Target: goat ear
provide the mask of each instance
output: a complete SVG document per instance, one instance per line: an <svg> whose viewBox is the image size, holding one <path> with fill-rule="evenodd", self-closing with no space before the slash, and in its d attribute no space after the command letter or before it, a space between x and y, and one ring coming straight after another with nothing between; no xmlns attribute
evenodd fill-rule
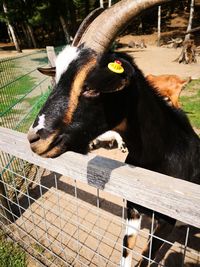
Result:
<svg viewBox="0 0 200 267"><path fill-rule="evenodd" d="M55 77L56 73L56 68L55 67L51 67L49 68L37 68L37 70L43 74L48 76Z"/></svg>
<svg viewBox="0 0 200 267"><path fill-rule="evenodd" d="M113 93L122 90L128 86L135 72L134 68L127 60L123 59L120 58L120 62L118 59L115 59L111 62L103 64L99 64L90 75L88 78L87 83L87 87L91 88L95 88L95 90L103 94L109 93Z"/></svg>
<svg viewBox="0 0 200 267"><path fill-rule="evenodd" d="M129 79L127 78L123 78L117 81L119 82L116 84L112 84L115 86L109 86L108 88L104 87L104 90L101 90L101 93L112 93L123 90L125 87L129 85Z"/></svg>

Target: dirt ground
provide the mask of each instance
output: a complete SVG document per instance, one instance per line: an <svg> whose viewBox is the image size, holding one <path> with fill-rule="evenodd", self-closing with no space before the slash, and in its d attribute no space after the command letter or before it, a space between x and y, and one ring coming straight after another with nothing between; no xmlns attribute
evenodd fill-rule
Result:
<svg viewBox="0 0 200 267"><path fill-rule="evenodd" d="M156 39L157 37L155 33L151 35L146 35L136 36L128 35L124 36L119 39L121 43L126 44L132 41L141 41L143 38L148 48L141 49L137 49L127 48L120 49L120 51L128 52L132 56L134 57L136 62L141 70L146 74L153 74L157 75L162 74L175 74L180 76L184 78L186 77L190 77L194 79L200 78L200 57L197 57L197 63L193 64L180 64L173 61L181 54L181 48L173 49L175 48L159 47L156 46ZM14 46L10 46L0 43L0 59L3 58L8 57L19 56L23 54L17 52L11 48ZM30 53L34 51L33 49L25 49L22 53Z"/></svg>
<svg viewBox="0 0 200 267"><path fill-rule="evenodd" d="M175 48L167 48L166 46L158 47L155 45L156 41L156 35L146 36L137 36L128 35L119 39L123 44L127 44L132 41L140 41L144 38L147 48L142 49L136 48L137 49L127 48L123 48L119 51L124 51L129 53L130 55L134 57L135 61L139 67L143 72L146 75L151 73L156 75L165 74L174 74L178 75L183 78L191 77L192 79L196 79L200 78L200 57L197 57L197 63L193 64L179 64L173 60L177 59L181 52L181 48L173 49Z"/></svg>
<svg viewBox="0 0 200 267"><path fill-rule="evenodd" d="M0 43L0 59L12 57L23 56L21 55L32 53L37 50L41 50L39 49L23 49L21 54L16 51L13 43Z"/></svg>

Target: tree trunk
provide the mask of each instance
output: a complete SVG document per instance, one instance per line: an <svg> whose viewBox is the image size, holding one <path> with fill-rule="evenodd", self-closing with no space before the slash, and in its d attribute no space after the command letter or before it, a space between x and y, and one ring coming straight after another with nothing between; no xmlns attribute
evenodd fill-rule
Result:
<svg viewBox="0 0 200 267"><path fill-rule="evenodd" d="M7 30L10 41L10 42L14 42L9 28L8 25L8 23L6 23Z"/></svg>
<svg viewBox="0 0 200 267"><path fill-rule="evenodd" d="M67 30L67 25L65 21L63 16L61 14L59 17L61 25L62 25L63 30L65 38L65 39L68 45L70 42L70 38L69 34Z"/></svg>
<svg viewBox="0 0 200 267"><path fill-rule="evenodd" d="M180 55L177 59L173 60L180 63L183 63L188 64L195 63L197 62L196 57L196 46L194 45L194 41L192 40L186 40L185 42L184 40L184 45Z"/></svg>
<svg viewBox="0 0 200 267"><path fill-rule="evenodd" d="M157 42L157 46L160 46L161 30L161 6L159 6L158 9L158 31Z"/></svg>
<svg viewBox="0 0 200 267"><path fill-rule="evenodd" d="M76 17L77 17L75 5L74 5L73 1L70 0L68 3L68 5L69 19L71 24L70 31L72 34L74 36L77 30L77 24Z"/></svg>
<svg viewBox="0 0 200 267"><path fill-rule="evenodd" d="M194 14L194 0L191 0L190 7L190 13L189 20L188 24L187 31L190 31L192 27L192 23ZM190 34L187 34L185 37L185 41L190 39Z"/></svg>
<svg viewBox="0 0 200 267"><path fill-rule="evenodd" d="M16 50L21 53L22 51L19 44L14 28L10 22L9 21L8 17L7 17L8 11L5 1L3 1L3 9L5 14L7 18L8 31L9 33L9 30L12 37Z"/></svg>
<svg viewBox="0 0 200 267"><path fill-rule="evenodd" d="M104 6L104 1L102 0L100 0L100 7L103 8Z"/></svg>
<svg viewBox="0 0 200 267"><path fill-rule="evenodd" d="M32 27L29 23L25 24L27 25L27 29L32 42L34 48L37 48L37 43L34 36Z"/></svg>
<svg viewBox="0 0 200 267"><path fill-rule="evenodd" d="M90 8L89 4L89 0L85 0L85 17L89 14Z"/></svg>
<svg viewBox="0 0 200 267"><path fill-rule="evenodd" d="M21 25L22 29L22 30L24 34L26 41L27 46L28 44L28 48L31 48L32 46L32 42L26 28L24 23Z"/></svg>

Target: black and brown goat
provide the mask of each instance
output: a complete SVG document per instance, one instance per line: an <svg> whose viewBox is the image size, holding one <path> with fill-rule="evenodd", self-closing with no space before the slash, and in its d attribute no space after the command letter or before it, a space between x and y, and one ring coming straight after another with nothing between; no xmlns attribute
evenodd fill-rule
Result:
<svg viewBox="0 0 200 267"><path fill-rule="evenodd" d="M56 67L56 85L28 133L28 137L32 150L43 157L55 157L69 150L87 154L89 142L104 132L113 129L120 132L128 148L129 152L126 162L130 164L172 176L192 182L200 183L200 140L193 130L187 118L183 112L168 105L149 83L130 57L122 53L112 53L107 51L115 36L132 17L138 15L141 11L154 5L166 2L165 0L140 0L136 1L130 0L122 0L98 16L85 30L76 47L66 47L57 58ZM141 213L151 213L151 211L127 201L127 227L124 239L124 248L121 266L131 266L131 255L130 251L134 246L141 220ZM155 214L159 222L154 234L159 237L163 237L168 227L168 235L175 224L175 220L160 214ZM155 258L156 252L163 243L158 240L153 240L151 258ZM148 266L147 262L143 259L138 266ZM148 248L144 251L144 255L148 255ZM111 65L115 64L116 69Z"/></svg>

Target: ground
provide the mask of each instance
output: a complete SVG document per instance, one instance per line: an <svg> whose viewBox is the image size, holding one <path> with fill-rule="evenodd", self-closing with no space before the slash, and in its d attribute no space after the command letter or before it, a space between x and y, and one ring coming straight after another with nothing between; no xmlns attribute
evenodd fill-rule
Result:
<svg viewBox="0 0 200 267"><path fill-rule="evenodd" d="M198 62L194 64L180 64L173 61L181 54L181 48L173 49L175 48L159 47L156 46L156 36L154 33L153 35L137 36L127 35L120 38L120 42L127 44L131 41L141 41L143 38L148 48L140 49L124 48L119 50L128 52L132 56L134 56L136 62L142 71L146 74L176 74L182 77L190 77L194 79L200 78L200 57L198 57ZM5 49L5 44L0 44L0 59L6 57L20 55L22 53L18 53L12 49ZM34 51L32 50L25 49L27 50L23 50L23 53L28 53Z"/></svg>
<svg viewBox="0 0 200 267"><path fill-rule="evenodd" d="M14 46L13 43L0 43L0 59L11 57L22 56L24 54L32 53L33 52L37 50L41 50L39 49L23 49L23 53L19 53L16 51Z"/></svg>
<svg viewBox="0 0 200 267"><path fill-rule="evenodd" d="M131 41L140 41L144 38L147 48L142 49L136 48L137 49L127 48L123 48L119 50L126 51L130 53L130 55L134 57L137 64L144 73L145 75L150 73L155 75L164 74L174 74L178 75L182 77L190 77L194 79L200 78L200 57L197 58L198 62L194 64L179 64L173 60L177 59L181 52L181 48L173 49L175 48L168 48L165 46L158 47L155 45L156 41L156 36L154 35L149 36L149 38L146 36L136 36L128 35L120 38L120 42L127 44Z"/></svg>

